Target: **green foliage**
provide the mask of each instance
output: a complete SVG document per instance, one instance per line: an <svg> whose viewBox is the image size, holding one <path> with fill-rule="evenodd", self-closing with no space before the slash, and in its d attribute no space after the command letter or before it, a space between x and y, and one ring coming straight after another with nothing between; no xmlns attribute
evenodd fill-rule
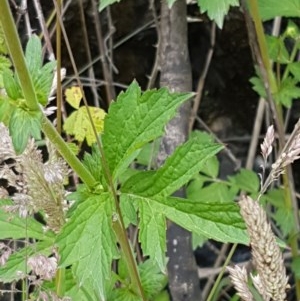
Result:
<svg viewBox="0 0 300 301"><path fill-rule="evenodd" d="M5 200L3 198L0 202L0 239L5 239L9 238L14 239L20 239L28 236L28 237L40 240L53 240L53 233L48 231L47 232L43 229L43 225L32 218L27 218L27 220L19 217L14 214L6 212L4 209L5 206L14 204L9 200Z"/></svg>
<svg viewBox="0 0 300 301"><path fill-rule="evenodd" d="M277 225L281 230L282 234L283 234L285 238L292 230L294 225L294 214L291 208L288 208L284 202L283 203L284 197L284 190L282 189L271 189L262 199L275 207L275 209L271 214L272 217L275 221Z"/></svg>
<svg viewBox="0 0 300 301"><path fill-rule="evenodd" d="M42 113L39 111L30 111L27 107L19 81L17 74L13 74L11 70L7 68L10 64L6 63L6 67L0 70L0 77L3 81L3 87L5 90L7 95L0 93L0 120L9 126L10 133L15 150L19 154L23 152L27 144L30 137L40 140L41 136L40 132L41 128L41 121ZM41 41L37 36L33 35L29 40L26 47L25 58L35 90L38 100L42 105L46 105L48 100L53 78L53 71L57 62L50 62L43 66L42 63L42 52Z"/></svg>
<svg viewBox="0 0 300 301"><path fill-rule="evenodd" d="M141 281L147 300L152 300L160 293L167 283L167 279L166 275L162 274L157 266L152 260L147 260L138 266L138 270L140 275ZM132 289L128 280L128 271L126 265L122 259L118 263L118 276L112 279L113 285L116 280L121 283L121 287L117 288L113 288L108 294L108 301L113 301L117 300L122 301L129 301L131 300L138 301L142 300L132 292Z"/></svg>
<svg viewBox="0 0 300 301"><path fill-rule="evenodd" d="M276 91L272 91L274 99L277 103L289 108L291 107L293 100L300 97L299 81L300 77L300 68L298 63L294 61L296 52L300 45L299 44L300 32L298 26L290 20L285 31L280 37L266 36L266 40L268 48L268 53L269 57L277 66L277 70L280 70L280 66L284 67L284 72L278 71L276 75L277 83ZM263 79L257 70L257 76L250 79L254 90L262 97L266 98L266 93ZM293 44L293 48L289 51L286 46L287 42L288 41Z"/></svg>
<svg viewBox="0 0 300 301"><path fill-rule="evenodd" d="M100 12L108 6L116 2L120 2L122 0L102 0L100 1L99 10Z"/></svg>
<svg viewBox="0 0 300 301"><path fill-rule="evenodd" d="M96 140L93 130L91 122L87 110L87 108L83 106L77 110L71 113L71 114L66 120L63 126L63 128L68 135L73 135L76 140L81 143L86 139L88 145L90 146L97 141ZM105 116L105 112L101 109L96 107L88 107L92 117L92 122L93 122L97 132L99 135L103 130L103 120Z"/></svg>
<svg viewBox="0 0 300 301"><path fill-rule="evenodd" d="M118 96L117 101L110 106L108 114L105 119L104 126L104 132L102 138L105 156L109 169L114 181L128 166L138 154L142 146L162 135L164 131L164 124L176 115L176 110L181 104L192 96L192 93L180 94L171 94L164 88L157 90L149 90L142 94L139 86L134 82L130 86L125 93L122 93Z"/></svg>
<svg viewBox="0 0 300 301"><path fill-rule="evenodd" d="M261 18L265 21L268 20L272 19L278 16L287 17L299 17L300 11L300 1L296 0L283 0L285 1L277 0L258 0L259 9Z"/></svg>
<svg viewBox="0 0 300 301"><path fill-rule="evenodd" d="M227 13L228 13L230 6L238 6L240 1L236 0L197 0L201 12L207 12L209 18L215 21L219 28L223 27L224 18Z"/></svg>
<svg viewBox="0 0 300 301"><path fill-rule="evenodd" d="M169 8L173 7L172 6L176 1L177 0L166 0L168 4Z"/></svg>
<svg viewBox="0 0 300 301"><path fill-rule="evenodd" d="M65 121L63 128L68 135L73 135L78 142L82 143L86 139L88 145L90 146L97 141L95 137L92 124L93 124L97 133L101 134L103 130L104 118L106 114L102 109L95 107L90 106L87 108L84 106L81 107L79 106L82 99L82 95L81 91L79 87L74 86L65 90L66 100L75 110ZM91 120L89 119L91 115Z"/></svg>
<svg viewBox="0 0 300 301"><path fill-rule="evenodd" d="M0 282L6 283L11 282L18 280L23 279L25 275L31 271L27 266L26 262L28 258L36 254L42 254L48 256L52 253L53 243L53 239L51 240L39 241L34 244L28 246L21 249L9 256L7 261L4 266L1 267L0 272Z"/></svg>
<svg viewBox="0 0 300 301"><path fill-rule="evenodd" d="M105 297L105 280L110 278L111 270L111 265L112 259L116 258L118 254L116 248L115 236L112 230L112 218L114 210L112 206L113 202L111 194L105 193L92 195L76 208L70 219L63 228L56 241L59 247L62 266L68 266L72 264L72 270L79 283L92 283L93 289L101 299Z"/></svg>
<svg viewBox="0 0 300 301"><path fill-rule="evenodd" d="M26 47L25 56L26 63L28 67L34 87L39 103L44 106L48 103L48 98L52 84L54 74L53 74L56 63L55 61L49 62L43 66L42 63L42 47L40 39L34 34L29 40Z"/></svg>
<svg viewBox="0 0 300 301"><path fill-rule="evenodd" d="M10 134L12 138L13 145L17 154L19 154L23 152L27 145L29 138L32 137L38 140L41 140L41 119L42 115L41 112L31 112L20 108L16 108L13 112L11 116L9 124L9 128Z"/></svg>

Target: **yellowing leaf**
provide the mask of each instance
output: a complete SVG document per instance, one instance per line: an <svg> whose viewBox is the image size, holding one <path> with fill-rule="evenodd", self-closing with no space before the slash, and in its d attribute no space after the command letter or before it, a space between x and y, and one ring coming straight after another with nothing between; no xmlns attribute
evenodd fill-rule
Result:
<svg viewBox="0 0 300 301"><path fill-rule="evenodd" d="M67 89L66 88L65 94L66 100L73 108L78 109L82 98L82 94L80 88L75 86Z"/></svg>
<svg viewBox="0 0 300 301"><path fill-rule="evenodd" d="M93 131L91 123L88 116L86 107L80 107L77 111L73 112L67 119L64 124L64 129L67 134L75 136L75 139L80 142L83 142L85 138L89 146L96 142L96 138ZM98 134L102 133L104 124L104 118L106 114L104 110L96 107L89 107L90 112L92 116L92 122L94 123L96 130Z"/></svg>

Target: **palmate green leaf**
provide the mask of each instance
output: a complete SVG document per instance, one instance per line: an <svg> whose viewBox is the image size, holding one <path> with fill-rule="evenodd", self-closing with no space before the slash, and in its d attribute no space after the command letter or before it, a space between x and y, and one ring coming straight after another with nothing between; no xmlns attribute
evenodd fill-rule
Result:
<svg viewBox="0 0 300 301"><path fill-rule="evenodd" d="M41 69L36 71L36 73L32 74L32 78L38 101L40 103L44 106L48 103L48 98L52 85L54 74L54 70L56 66L56 61L52 61L44 65Z"/></svg>
<svg viewBox="0 0 300 301"><path fill-rule="evenodd" d="M292 62L294 63L290 63L288 66L288 68L291 73L299 82L300 80L300 62Z"/></svg>
<svg viewBox="0 0 300 301"><path fill-rule="evenodd" d="M269 57L269 58L275 62L278 62L282 64L286 64L290 62L290 56L284 43L284 39L283 41L282 37L278 37L266 35L266 40L268 49Z"/></svg>
<svg viewBox="0 0 300 301"><path fill-rule="evenodd" d="M201 137L193 137L184 144L178 147L174 152L166 161L163 166L156 171L143 171L131 177L123 186L122 191L127 192L132 192L144 196L162 195L167 196L173 193L185 184L198 172L199 172L207 160L213 156L223 148L223 146L213 143L201 144Z"/></svg>
<svg viewBox="0 0 300 301"><path fill-rule="evenodd" d="M288 77L281 82L277 92L274 96L275 100L279 103L283 105L288 108L290 108L292 104L292 100L296 99L300 97L300 88L297 86L299 81L294 78Z"/></svg>
<svg viewBox="0 0 300 301"><path fill-rule="evenodd" d="M56 65L56 61L49 62L43 66L42 44L39 38L35 35L30 37L30 38L26 46L25 57L26 63L28 67L32 81L34 86L38 101L44 106L47 104L49 95L51 88L54 75L54 70Z"/></svg>
<svg viewBox="0 0 300 301"><path fill-rule="evenodd" d="M251 170L245 169L242 168L239 172L239 173L234 176L232 176L228 177L230 182L241 190L245 191L252 194L258 192L260 184L260 181L256 173Z"/></svg>
<svg viewBox="0 0 300 301"><path fill-rule="evenodd" d="M79 204L73 213L70 219L64 226L57 238L57 242L61 258L60 266L64 266L72 265L72 269L79 284L90 282L98 296L104 299L105 293L105 280L109 278L111 273L111 263L113 259L117 257L116 243L114 234L112 230L112 220L113 210L112 205L113 201L109 193L104 193L97 195L93 195L86 199L84 203Z"/></svg>
<svg viewBox="0 0 300 301"><path fill-rule="evenodd" d="M16 108L13 112L9 122L9 131L12 138L12 142L15 150L17 154L21 154L23 152L27 145L29 138L32 137L38 140L42 139L41 138L41 119L42 113L38 111L34 112L28 111L20 108Z"/></svg>
<svg viewBox="0 0 300 301"><path fill-rule="evenodd" d="M97 141L96 139L86 107L82 106L77 110L72 113L66 120L63 126L63 128L68 135L74 135L77 141L82 142L86 139L88 145L90 146ZM103 129L103 122L105 115L105 111L99 108L90 106L89 110L91 114L92 120L95 126L96 130L98 134L102 133Z"/></svg>
<svg viewBox="0 0 300 301"><path fill-rule="evenodd" d="M245 229L246 229L244 222L239 212L240 210L237 204L233 202L217 202L213 200L209 202L201 202L201 196L199 195L199 202L174 197L148 196L142 196L131 193L128 193L128 199L137 202L139 207L142 207L146 203L153 216L161 214L182 227L196 234L225 243L229 242L234 243L248 244L249 240ZM148 233L159 233L164 236L165 230L159 225L153 222L147 228ZM147 239L152 239L147 235L143 235L143 231L139 236L140 241L147 245ZM153 252L149 255L151 259L157 258L158 250L149 249ZM163 254L164 250L159 243L155 243L156 248L161 248L160 252ZM140 216L141 220L143 217L141 214ZM142 219L139 223L143 223Z"/></svg>
<svg viewBox="0 0 300 301"><path fill-rule="evenodd" d="M300 1L298 0L283 0L285 1L279 0L258 0L258 4L261 18L265 21L268 20L275 18L276 16L289 17L299 17L300 13Z"/></svg>
<svg viewBox="0 0 300 301"><path fill-rule="evenodd" d="M261 78L256 76L254 77L253 77L249 80L250 82L253 86L253 90L257 92L261 97L266 98L267 96L265 87L263 82Z"/></svg>
<svg viewBox="0 0 300 301"><path fill-rule="evenodd" d="M42 254L47 256L53 253L54 239L52 240L39 241L14 253L10 255L7 261L4 266L1 266L0 271L0 282L7 283L19 280L19 279L23 279L26 273L30 273L30 269L27 267L26 260L30 257L36 254Z"/></svg>
<svg viewBox="0 0 300 301"><path fill-rule="evenodd" d="M164 125L176 114L176 110L181 104L192 96L192 93L179 94L173 93L169 93L167 89L163 88L158 90L149 90L143 93L137 83L133 82L125 92L119 95L117 101L110 106L109 112L104 121L104 132L102 138L103 146L108 166L114 180L123 172L137 155L140 149L147 143L154 140L162 135L164 131Z"/></svg>
<svg viewBox="0 0 300 301"><path fill-rule="evenodd" d="M102 0L100 1L99 10L100 12L106 8L107 6L111 5L116 2L120 2L122 0Z"/></svg>
<svg viewBox="0 0 300 301"><path fill-rule="evenodd" d="M9 200L0 200L0 239L12 239L31 238L41 240L53 240L54 234L50 231L46 232L43 225L31 217L21 218L16 214L5 212L4 206L13 205L13 203Z"/></svg>
<svg viewBox="0 0 300 301"><path fill-rule="evenodd" d="M238 6L240 1L236 0L197 0L198 4L199 7L202 13L207 12L209 18L215 21L219 28L222 28L225 15L228 13L230 6Z"/></svg>

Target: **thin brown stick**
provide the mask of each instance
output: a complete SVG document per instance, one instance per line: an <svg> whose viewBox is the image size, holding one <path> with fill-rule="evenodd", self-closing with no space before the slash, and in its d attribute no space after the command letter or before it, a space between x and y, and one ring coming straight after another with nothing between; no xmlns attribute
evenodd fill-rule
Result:
<svg viewBox="0 0 300 301"><path fill-rule="evenodd" d="M150 76L149 75L149 80L147 85L147 89L150 89L154 87L155 82L157 78L158 73L160 69L160 56L161 36L159 28L159 19L156 12L155 2L154 0L150 0L149 3L149 7L152 13L154 21L156 33L157 33L157 39L156 48L155 59Z"/></svg>
<svg viewBox="0 0 300 301"><path fill-rule="evenodd" d="M215 22L212 22L210 34L210 47L207 53L207 54L204 67L201 75L199 79L195 98L194 100L192 109L190 117L189 127L189 131L192 131L195 120L197 115L198 109L199 109L202 96L202 93L207 75L211 62L214 51L215 42L216 38L216 26Z"/></svg>
<svg viewBox="0 0 300 301"><path fill-rule="evenodd" d="M90 47L89 43L87 30L86 26L86 22L83 5L82 1L78 1L79 6L80 18L82 24L82 28L84 43L85 51L87 58L88 63L91 63L92 59ZM98 97L97 88L95 84L96 80L93 66L92 64L88 70L88 72L90 81L90 85L94 100L94 105L99 108L99 102Z"/></svg>
<svg viewBox="0 0 300 301"><path fill-rule="evenodd" d="M106 59L105 54L107 53L103 37L102 32L101 24L99 18L97 3L95 0L91 0L94 13L94 20L96 35L98 46L100 53L102 56L101 60L103 75L106 82L105 89L106 90L107 102L110 105L111 101L115 99L115 90L114 92L112 73L111 74L110 69Z"/></svg>

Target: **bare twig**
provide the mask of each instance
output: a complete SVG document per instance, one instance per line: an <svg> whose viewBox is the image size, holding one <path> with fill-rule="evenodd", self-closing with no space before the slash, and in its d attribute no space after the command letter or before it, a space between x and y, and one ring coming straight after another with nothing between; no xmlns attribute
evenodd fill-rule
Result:
<svg viewBox="0 0 300 301"><path fill-rule="evenodd" d="M214 51L215 42L216 38L216 26L215 22L212 22L211 26L210 41L210 47L207 53L207 54L204 67L201 75L199 79L196 94L193 105L190 117L189 130L191 132L195 121L202 97L202 93L205 82L206 77L209 69Z"/></svg>

